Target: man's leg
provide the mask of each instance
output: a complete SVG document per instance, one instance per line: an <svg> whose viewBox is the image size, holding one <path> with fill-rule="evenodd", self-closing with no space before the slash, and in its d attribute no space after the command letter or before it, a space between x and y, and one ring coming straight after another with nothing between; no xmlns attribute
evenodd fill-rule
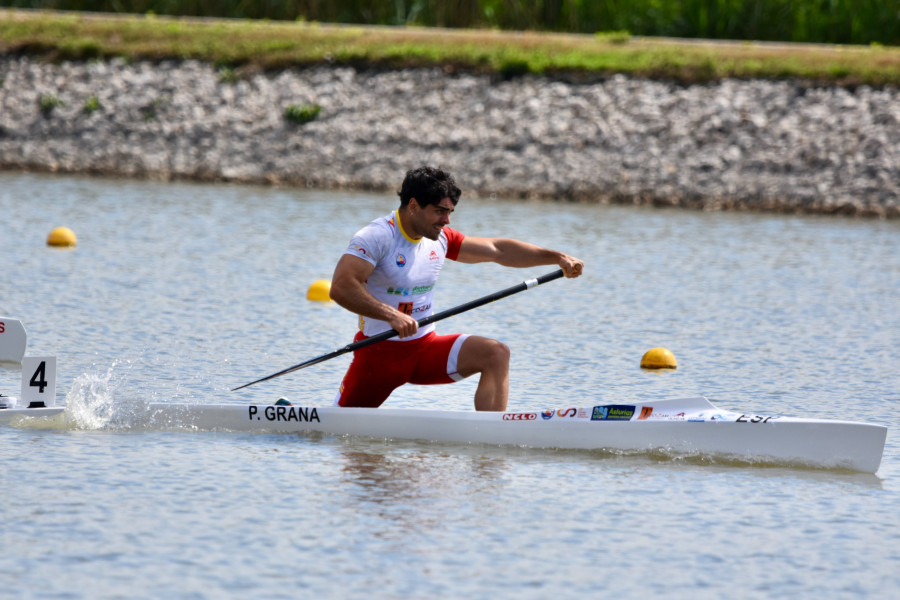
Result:
<svg viewBox="0 0 900 600"><path fill-rule="evenodd" d="M354 357L343 379L335 402L336 406L351 407L378 407L388 398L392 391L407 381L407 373L416 362L410 358L415 356L416 342L400 342L386 341L379 344L374 344L354 351ZM356 335L354 342L364 339L360 333Z"/></svg>
<svg viewBox="0 0 900 600"><path fill-rule="evenodd" d="M506 345L496 340L477 336L470 336L463 342L458 359L458 371L461 376L466 377L480 372L480 379L474 399L475 409L481 411L505 411L507 406L509 383L509 367L510 351Z"/></svg>

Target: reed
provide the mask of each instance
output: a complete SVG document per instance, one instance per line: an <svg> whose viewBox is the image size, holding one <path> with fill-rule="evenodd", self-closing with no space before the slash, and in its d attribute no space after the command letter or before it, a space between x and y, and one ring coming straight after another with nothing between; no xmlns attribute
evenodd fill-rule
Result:
<svg viewBox="0 0 900 600"><path fill-rule="evenodd" d="M593 35L421 28L344 26L299 22L179 18L147 16L0 10L0 52L33 54L52 59L86 59L122 57L128 60L196 59L216 64L228 79L252 69L273 69L323 64L375 68L439 67L449 71L486 72L503 78L534 74L583 78L603 77L616 73L689 82L708 81L726 77L751 78L798 78L844 85L865 84L900 84L900 48L873 46L835 46L699 41L693 42L659 38L635 38L623 33Z"/></svg>

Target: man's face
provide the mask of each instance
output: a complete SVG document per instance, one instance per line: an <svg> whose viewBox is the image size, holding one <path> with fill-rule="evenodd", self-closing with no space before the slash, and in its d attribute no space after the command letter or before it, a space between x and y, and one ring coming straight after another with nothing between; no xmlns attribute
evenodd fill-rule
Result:
<svg viewBox="0 0 900 600"><path fill-rule="evenodd" d="M432 240L437 240L441 232L442 228L450 223L450 215L455 209L453 204L449 197L445 197L437 204L432 204L422 208L415 199L411 199L410 204L415 203L413 210L413 228L416 235L425 237Z"/></svg>

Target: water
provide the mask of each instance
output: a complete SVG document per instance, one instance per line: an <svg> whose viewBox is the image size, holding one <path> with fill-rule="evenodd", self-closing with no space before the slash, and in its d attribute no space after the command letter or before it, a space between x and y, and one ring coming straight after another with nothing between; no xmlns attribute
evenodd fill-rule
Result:
<svg viewBox="0 0 900 600"><path fill-rule="evenodd" d="M900 492L897 437L900 378L895 363L900 331L900 224L894 222L693 212L463 198L452 223L468 235L512 236L568 251L587 261L582 279L557 281L447 320L438 328L502 338L513 349L511 407L521 409L703 394L727 410L871 421L890 426L885 456L877 475L730 464L710 459L514 449L345 438L152 430L142 417L148 402L270 402L282 394L302 403L330 404L349 356L233 393L229 389L345 345L354 334L355 318L337 307L305 301L307 287L330 273L354 230L395 207L395 196L236 186L158 183L4 173L0 175L0 314L22 319L29 333L28 354L58 356L57 400L77 415L72 423L47 427L0 427L0 598L402 598L887 597L900 591ZM551 270L448 264L442 276L437 309L445 309ZM397 391L386 406L469 409L476 381L448 386L410 387ZM670 348L680 361L675 372L644 372L637 367L642 353L655 345ZM73 228L80 242L74 251L46 247L46 235L59 224ZM0 392L18 395L20 370L0 367Z"/></svg>

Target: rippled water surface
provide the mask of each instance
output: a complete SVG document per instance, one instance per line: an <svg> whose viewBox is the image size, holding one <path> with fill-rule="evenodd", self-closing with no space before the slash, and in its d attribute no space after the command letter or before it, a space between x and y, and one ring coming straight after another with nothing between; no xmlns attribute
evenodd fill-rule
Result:
<svg viewBox="0 0 900 600"><path fill-rule="evenodd" d="M355 318L336 306L309 302L304 297L313 280L327 279L354 230L396 206L393 196L236 186L157 183L0 173L0 315L19 318L28 329L28 354L58 356L57 400L78 415L77 425L0 426L0 598L548 598L620 597L879 598L900 594L900 475L897 437L900 378L895 362L900 338L900 224L894 222L691 212L463 198L452 223L468 235L511 235L584 257L588 272L582 279L557 281L447 320L438 328L501 338L513 351L510 406L517 409L700 395L729 410L876 422L890 427L882 467L873 475L732 464L700 457L685 459L345 438L153 430L140 419L148 402L270 402L282 394L305 404L330 404L349 356L236 392L229 389L342 346L354 335ZM437 295L440 311L551 270L447 263ZM449 386L409 387L398 391L385 406L468 409L476 381ZM655 345L670 348L680 361L675 372L653 373L637 368L642 353ZM79 235L75 250L47 248L46 235L63 224ZM0 366L0 393L19 394L20 370Z"/></svg>

